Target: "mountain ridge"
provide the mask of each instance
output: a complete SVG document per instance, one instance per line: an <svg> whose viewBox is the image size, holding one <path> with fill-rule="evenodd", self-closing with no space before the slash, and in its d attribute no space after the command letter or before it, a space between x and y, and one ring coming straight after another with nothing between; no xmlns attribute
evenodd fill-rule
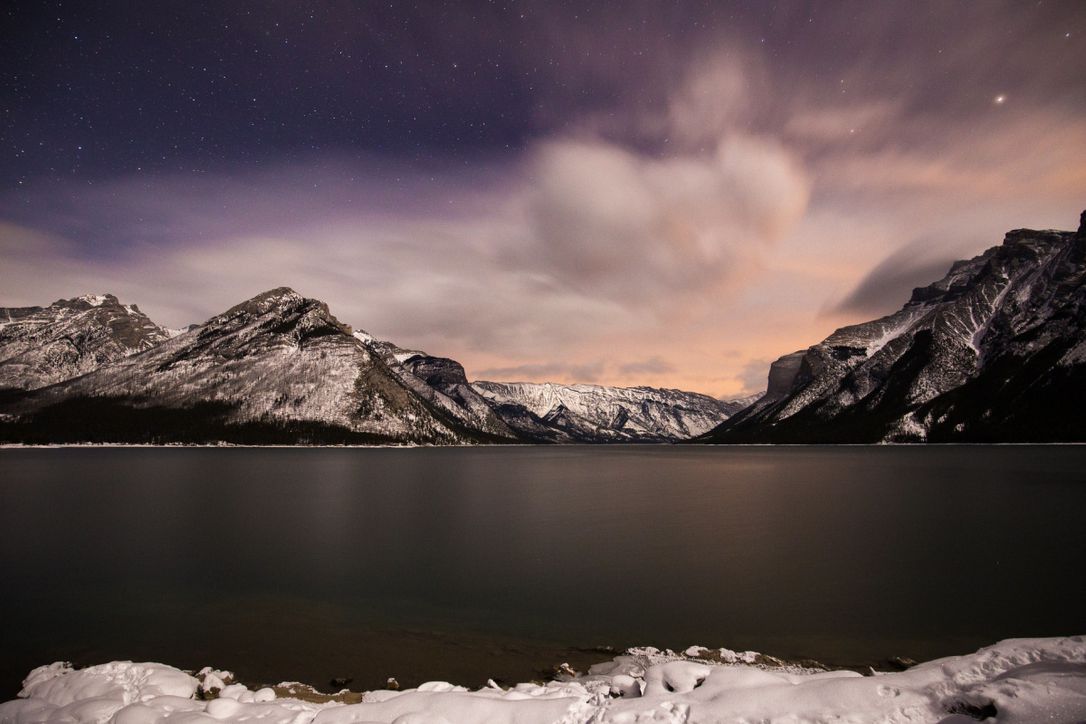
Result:
<svg viewBox="0 0 1086 724"><path fill-rule="evenodd" d="M82 314L102 306L114 314L136 315L153 337L76 368L48 370L49 356L40 361L44 374L22 379L23 387L10 386L0 394L0 435L4 440L30 442L187 442L421 444L459 444L485 442L671 442L687 435L682 427L624 429L626 419L572 429L561 414L535 416L511 399L498 405L479 392L458 362L383 342L338 320L323 301L307 298L288 287L279 287L257 294L198 325L175 331L154 324L133 305L123 306L110 294L55 302L51 317L41 307L2 309L11 327L33 317L40 336L73 306ZM108 337L112 317L80 317L84 337ZM18 377L23 368L17 355L0 362L0 379ZM712 399L696 394L640 388L642 396L665 395L678 402L686 397ZM598 396L629 394L622 388L595 387Z"/></svg>
<svg viewBox="0 0 1086 724"><path fill-rule="evenodd" d="M354 337L350 327L334 317L322 301L305 298L286 286L263 292L196 327L135 355L108 363L86 374L29 393L4 409L33 429L36 423L67 439L125 437L132 434L127 418L161 419L144 435L159 441L274 441L456 444L479 439L436 412L402 384L374 351ZM87 428L86 409L103 409L93 425L108 427L98 432ZM185 430L175 430L179 416L184 419ZM66 409L73 413L67 417L55 413Z"/></svg>
<svg viewBox="0 0 1086 724"><path fill-rule="evenodd" d="M1086 401L1086 215L1084 211L1078 231L1016 229L1008 232L1000 244L971 259L955 262L942 279L914 290L902 309L879 319L840 328L820 343L778 359L771 367L767 395L697 440L704 442L860 442L1049 441L1086 439L1086 429L1076 413ZM1046 399L1047 412L1034 404Z"/></svg>

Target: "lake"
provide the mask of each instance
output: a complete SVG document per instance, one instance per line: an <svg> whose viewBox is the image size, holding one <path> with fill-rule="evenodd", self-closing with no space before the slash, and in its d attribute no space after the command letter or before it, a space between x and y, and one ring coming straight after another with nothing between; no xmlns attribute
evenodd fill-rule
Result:
<svg viewBox="0 0 1086 724"><path fill-rule="evenodd" d="M438 678L477 687L489 676L511 681L540 677L562 660L578 666L611 657L596 647L707 645L855 665L902 655L918 659L968 651L1005 637L1086 634L1086 446L814 447L572 446L390 449L105 448L0 450L0 549L2 658L0 685L9 699L30 667L61 659L87 664L116 659L156 660L188 668L232 668L247 682L305 681L324 687L333 676L354 678L353 688L373 688L394 675L404 686Z"/></svg>

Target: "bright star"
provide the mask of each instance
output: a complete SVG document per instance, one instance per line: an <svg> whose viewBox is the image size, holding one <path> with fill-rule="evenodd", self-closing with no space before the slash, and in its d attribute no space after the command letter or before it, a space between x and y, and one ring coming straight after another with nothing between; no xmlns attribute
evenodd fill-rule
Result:
<svg viewBox="0 0 1086 724"><path fill-rule="evenodd" d="M1006 95L1001 94L994 97L994 103L998 105L1002 105L1006 100Z"/></svg>

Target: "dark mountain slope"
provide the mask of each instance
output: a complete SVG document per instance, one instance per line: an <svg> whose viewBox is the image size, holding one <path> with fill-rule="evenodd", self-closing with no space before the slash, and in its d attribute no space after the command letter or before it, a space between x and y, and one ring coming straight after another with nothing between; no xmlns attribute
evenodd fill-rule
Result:
<svg viewBox="0 0 1086 724"><path fill-rule="evenodd" d="M842 328L817 345L777 360L770 371L770 393L699 440L712 442L1047 441L1086 440L1086 418L1082 417L1086 356L1086 211L1078 232L1017 230L1008 233L1003 243L970 260L956 262L942 280L916 290L901 311L872 322Z"/></svg>

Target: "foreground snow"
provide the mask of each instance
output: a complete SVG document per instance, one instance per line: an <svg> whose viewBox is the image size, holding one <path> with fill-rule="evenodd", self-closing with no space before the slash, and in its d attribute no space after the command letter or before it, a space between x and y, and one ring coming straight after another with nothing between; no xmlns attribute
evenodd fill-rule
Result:
<svg viewBox="0 0 1086 724"><path fill-rule="evenodd" d="M370 721L400 724L441 724L491 722L508 724L678 722L933 722L960 724L987 719L1002 722L1064 722L1068 724L1086 721L1086 637L1007 640L972 654L927 662L903 672L864 676L848 671L819 671L778 665L754 654L692 648L680 655L648 649L633 650L584 674L545 684L521 684L505 691L495 685L475 691L436 681L411 690L366 692L359 704L311 703L292 698L278 698L271 687L252 691L239 684L230 684L227 673L205 669L198 678L163 664L118 662L76 670L61 662L37 668L26 678L19 699L0 704L0 724L72 724L83 722L126 724L213 724L217 722L259 722L263 724L362 724ZM197 690L217 692L218 698L207 701L197 699Z"/></svg>

